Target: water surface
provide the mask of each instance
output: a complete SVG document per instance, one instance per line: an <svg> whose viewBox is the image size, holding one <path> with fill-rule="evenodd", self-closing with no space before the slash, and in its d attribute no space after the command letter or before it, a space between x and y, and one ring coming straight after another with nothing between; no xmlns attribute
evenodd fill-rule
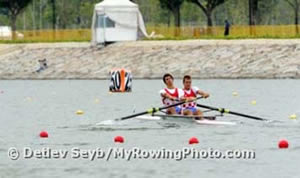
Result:
<svg viewBox="0 0 300 178"><path fill-rule="evenodd" d="M202 126L189 123L163 123L135 121L131 120L111 126L96 126L96 123L120 117L161 105L158 91L164 86L160 80L135 80L133 84L133 92L124 94L109 94L107 81L75 81L0 81L0 177L159 177L229 177L234 178L247 177L281 177L298 178L300 174L299 166L300 162L300 137L299 133L300 125L298 121L289 119L289 115L295 113L300 115L300 80L196 80L193 84L212 94L210 98L199 102L209 105L228 108L235 111L246 113L280 121L269 123L228 115L219 119L237 122L238 126ZM20 159L16 161L10 160L7 155L7 150L11 147L15 147L21 150L25 147L36 149L49 148L58 150L63 149L70 150L75 147L82 149L92 149L101 148L105 150L111 147L123 147L129 149L135 147L146 149L159 149L164 148L173 150L191 147L202 149L212 148L221 150L234 149L248 149L256 151L256 158L250 160L228 159L211 159L207 160L193 159L187 159L180 161L170 159L150 160L141 160L137 159L128 161L119 159L107 161L100 159L93 161L82 159ZM280 139L287 139L290 143L290 148L285 150L279 150L276 145ZM115 144L112 139L118 135L122 135L125 139L125 144ZM188 139L195 136L201 141L198 145L188 146ZM41 130L49 131L49 139L38 138ZM79 109L84 111L84 115L79 116L74 113ZM239 93L235 98L231 93L235 91ZM251 100L257 100L256 106L251 104ZM178 80L176 84L180 86L182 82Z"/></svg>

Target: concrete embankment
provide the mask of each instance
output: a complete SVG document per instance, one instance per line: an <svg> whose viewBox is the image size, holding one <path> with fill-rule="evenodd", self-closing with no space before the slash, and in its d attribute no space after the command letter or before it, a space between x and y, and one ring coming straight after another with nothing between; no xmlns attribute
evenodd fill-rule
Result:
<svg viewBox="0 0 300 178"><path fill-rule="evenodd" d="M103 79L108 78L108 72L114 68L125 68L131 70L134 78L160 78L166 72L172 73L176 77L181 77L185 74L189 74L196 78L229 78L233 79L242 78L300 78L300 40L198 40L176 41L145 41L118 43L110 45L104 48L91 47L89 43L52 43L24 44L0 44L0 79ZM48 68L40 73L35 72L39 67L38 60L46 58L48 61Z"/></svg>

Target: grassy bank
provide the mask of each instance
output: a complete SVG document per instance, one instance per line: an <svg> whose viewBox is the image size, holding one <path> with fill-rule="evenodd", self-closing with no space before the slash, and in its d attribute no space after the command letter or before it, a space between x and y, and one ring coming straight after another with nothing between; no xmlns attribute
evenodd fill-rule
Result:
<svg viewBox="0 0 300 178"><path fill-rule="evenodd" d="M71 42L89 42L89 40L0 40L0 44L19 44L34 43L56 43Z"/></svg>
<svg viewBox="0 0 300 178"><path fill-rule="evenodd" d="M254 36L244 37L246 36L237 37L227 36L229 37L219 36L205 36L197 38L183 37L172 37L152 38L146 38L142 40L147 41L159 41L168 40L166 41L176 40L180 41L181 40L202 40L200 39L207 40L234 40L253 39L300 39L300 36L287 37L273 36L264 36L258 37ZM36 43L55 43L74 42L90 42L90 40L0 40L0 44L17 44Z"/></svg>
<svg viewBox="0 0 300 178"><path fill-rule="evenodd" d="M296 39L300 38L300 34L298 33L300 26L290 25L279 25L277 26L232 26L230 30L230 35L226 37L223 35L224 31L224 27L220 26L210 27L196 27L184 26L179 28L175 27L159 26L148 26L147 28L148 34L155 33L156 38L144 39L145 40L177 40L200 39L219 39L228 40L251 39ZM18 33L24 35L16 40L9 40L0 38L0 43L4 44L17 43L36 43L77 42L87 42L91 41L91 29L76 29L74 30L58 30L54 31L50 30L24 31L18 31Z"/></svg>

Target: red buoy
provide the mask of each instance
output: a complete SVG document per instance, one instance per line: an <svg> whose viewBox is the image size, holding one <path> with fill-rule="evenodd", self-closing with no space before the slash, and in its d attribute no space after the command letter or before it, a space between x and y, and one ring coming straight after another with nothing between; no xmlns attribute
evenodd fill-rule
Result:
<svg viewBox="0 0 300 178"><path fill-rule="evenodd" d="M40 137L43 138L48 138L48 133L46 131L42 131L41 133L40 131Z"/></svg>
<svg viewBox="0 0 300 178"><path fill-rule="evenodd" d="M119 143L123 143L124 142L124 138L121 136L117 136L114 138L114 142Z"/></svg>
<svg viewBox="0 0 300 178"><path fill-rule="evenodd" d="M195 137L193 137L189 139L189 144L198 144L199 142L197 138Z"/></svg>
<svg viewBox="0 0 300 178"><path fill-rule="evenodd" d="M289 147L289 144L287 140L280 140L278 144L278 147L281 149L285 149Z"/></svg>

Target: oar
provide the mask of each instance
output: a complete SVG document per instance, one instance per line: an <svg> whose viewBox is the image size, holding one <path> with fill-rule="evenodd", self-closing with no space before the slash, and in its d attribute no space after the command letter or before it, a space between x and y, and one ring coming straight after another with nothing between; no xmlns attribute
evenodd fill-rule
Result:
<svg viewBox="0 0 300 178"><path fill-rule="evenodd" d="M205 105L199 104L196 105L199 107L204 108L212 110L217 111L223 114L224 113L235 115L248 118L256 120L264 121L268 121L270 120L258 117L245 114L234 112L224 108L218 108Z"/></svg>
<svg viewBox="0 0 300 178"><path fill-rule="evenodd" d="M156 108L152 108L146 111L138 113L124 117L117 119L114 120L125 120L139 116L147 114L151 114L156 112L170 108L180 105L181 105L187 102L192 102L190 101L181 101L183 102L179 102L172 105ZM194 101L201 99L203 97L198 97L193 100Z"/></svg>

